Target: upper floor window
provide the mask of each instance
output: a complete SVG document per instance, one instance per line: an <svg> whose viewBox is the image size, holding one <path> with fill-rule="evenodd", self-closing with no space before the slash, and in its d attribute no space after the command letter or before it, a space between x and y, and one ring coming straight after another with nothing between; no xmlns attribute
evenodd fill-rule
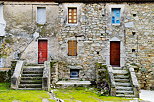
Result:
<svg viewBox="0 0 154 102"><path fill-rule="evenodd" d="M122 9L118 8L112 8L112 24L120 24L120 18L121 14L120 16L120 10Z"/></svg>
<svg viewBox="0 0 154 102"><path fill-rule="evenodd" d="M70 8L69 6L68 11L68 23L71 23L76 24L77 22L77 8L74 7Z"/></svg>
<svg viewBox="0 0 154 102"><path fill-rule="evenodd" d="M37 23L40 24L45 24L46 22L46 8L44 7L37 7Z"/></svg>
<svg viewBox="0 0 154 102"><path fill-rule="evenodd" d="M68 43L68 56L77 56L77 41L75 40L69 40Z"/></svg>

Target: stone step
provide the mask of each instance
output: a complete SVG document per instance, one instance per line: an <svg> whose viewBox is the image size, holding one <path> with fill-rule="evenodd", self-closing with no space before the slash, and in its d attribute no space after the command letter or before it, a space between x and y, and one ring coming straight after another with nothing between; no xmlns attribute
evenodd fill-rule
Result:
<svg viewBox="0 0 154 102"><path fill-rule="evenodd" d="M42 90L42 88L18 88L18 90Z"/></svg>
<svg viewBox="0 0 154 102"><path fill-rule="evenodd" d="M35 73L37 74L22 74L22 77L42 77L43 75L44 74L39 74Z"/></svg>
<svg viewBox="0 0 154 102"><path fill-rule="evenodd" d="M21 80L42 80L42 77L21 77Z"/></svg>
<svg viewBox="0 0 154 102"><path fill-rule="evenodd" d="M23 71L23 74L43 74L43 71Z"/></svg>
<svg viewBox="0 0 154 102"><path fill-rule="evenodd" d="M25 71L29 72L27 71L39 71L43 72L43 68L23 68L23 72Z"/></svg>
<svg viewBox="0 0 154 102"><path fill-rule="evenodd" d="M131 86L131 83L124 83L116 82L116 84L115 82L116 86L129 86L127 87Z"/></svg>
<svg viewBox="0 0 154 102"><path fill-rule="evenodd" d="M113 70L123 70L123 68L121 67L112 67Z"/></svg>
<svg viewBox="0 0 154 102"><path fill-rule="evenodd" d="M128 74L128 71L126 70L113 70L113 74L116 74L114 75L118 74L125 75L123 74Z"/></svg>
<svg viewBox="0 0 154 102"><path fill-rule="evenodd" d="M129 76L127 75L114 75L114 78L117 79L129 79Z"/></svg>
<svg viewBox="0 0 154 102"><path fill-rule="evenodd" d="M42 84L19 84L19 88L42 88Z"/></svg>
<svg viewBox="0 0 154 102"><path fill-rule="evenodd" d="M20 84L42 84L42 80L22 80L21 79Z"/></svg>
<svg viewBox="0 0 154 102"><path fill-rule="evenodd" d="M130 98L128 97L132 98L136 96L134 95L130 95L120 94L115 95L118 97L127 97Z"/></svg>
<svg viewBox="0 0 154 102"><path fill-rule="evenodd" d="M26 68L44 68L43 64L42 66L23 66L24 70Z"/></svg>
<svg viewBox="0 0 154 102"><path fill-rule="evenodd" d="M121 90L116 90L116 93L121 94L133 94L133 91L129 91Z"/></svg>
<svg viewBox="0 0 154 102"><path fill-rule="evenodd" d="M114 78L115 82L130 82L130 80L128 79L115 79Z"/></svg>
<svg viewBox="0 0 154 102"><path fill-rule="evenodd" d="M131 87L116 87L116 90L124 90L133 91L133 88Z"/></svg>

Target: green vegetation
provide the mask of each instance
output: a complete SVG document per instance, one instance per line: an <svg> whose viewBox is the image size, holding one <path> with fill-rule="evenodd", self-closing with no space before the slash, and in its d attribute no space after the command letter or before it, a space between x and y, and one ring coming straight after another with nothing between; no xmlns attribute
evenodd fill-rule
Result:
<svg viewBox="0 0 154 102"><path fill-rule="evenodd" d="M63 99L65 102L98 102L107 101L118 102L122 102L131 100L132 99L127 99L118 97L106 96L102 96L98 94L97 93L96 89L94 88L84 88L82 87L74 88L70 87L72 88L62 89L56 89L54 92L57 98Z"/></svg>
<svg viewBox="0 0 154 102"><path fill-rule="evenodd" d="M13 90L9 88L10 84L6 83L0 83L0 102L11 102L15 100L20 100L20 102L42 102L42 99L45 98L50 98L50 97L47 93L46 91L40 90ZM51 102L55 102L54 100L50 100Z"/></svg>
<svg viewBox="0 0 154 102"><path fill-rule="evenodd" d="M70 88L62 89L56 89L54 92L57 98L63 99L66 102L99 102L104 101L119 102L123 102L128 101L131 99L127 99L118 97L106 96L102 96L98 93L97 89L93 88L75 87L77 88L68 87ZM17 100L15 101L26 102L42 102L42 99L46 98L47 99L51 102L56 102L55 100L49 99L50 97L47 93L46 91L40 90L13 90L9 88L10 86L10 84L8 83L0 83L0 102L11 102Z"/></svg>

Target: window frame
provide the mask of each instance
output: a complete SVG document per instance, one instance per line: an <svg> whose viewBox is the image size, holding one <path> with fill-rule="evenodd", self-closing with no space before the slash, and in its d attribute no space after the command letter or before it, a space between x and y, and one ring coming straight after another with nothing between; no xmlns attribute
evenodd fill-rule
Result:
<svg viewBox="0 0 154 102"><path fill-rule="evenodd" d="M70 69L70 79L79 79L79 69ZM76 75L72 75L72 73L76 73Z"/></svg>
<svg viewBox="0 0 154 102"><path fill-rule="evenodd" d="M64 3L63 5L62 3L62 8L63 12L62 16L65 16L61 18L63 22L65 27L70 26L70 27L75 26L81 25L80 24L80 17L81 19L80 14L82 7L83 4L79 3ZM77 23L68 23L68 8L77 8Z"/></svg>
<svg viewBox="0 0 154 102"><path fill-rule="evenodd" d="M123 4L107 4L106 6L106 10L109 15L108 23L112 26L119 26L124 23L124 19L122 18L124 18L125 10L125 5ZM112 8L120 8L121 12L120 10L120 24L112 24Z"/></svg>
<svg viewBox="0 0 154 102"><path fill-rule="evenodd" d="M36 23L41 25L45 25L47 22L47 14L46 7L44 6L39 6L37 7L36 8ZM43 23L38 22L38 8L45 8L45 22Z"/></svg>

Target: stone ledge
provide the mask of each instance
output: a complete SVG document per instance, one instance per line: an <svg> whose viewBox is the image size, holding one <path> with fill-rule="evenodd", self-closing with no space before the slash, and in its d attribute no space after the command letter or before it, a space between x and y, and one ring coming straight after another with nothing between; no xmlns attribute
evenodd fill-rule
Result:
<svg viewBox="0 0 154 102"><path fill-rule="evenodd" d="M90 85L92 83L89 81L59 81L55 84L59 85L60 84L64 85L63 84L67 85L65 84L69 85L73 85L75 84L82 85L80 84L84 85L82 84Z"/></svg>

